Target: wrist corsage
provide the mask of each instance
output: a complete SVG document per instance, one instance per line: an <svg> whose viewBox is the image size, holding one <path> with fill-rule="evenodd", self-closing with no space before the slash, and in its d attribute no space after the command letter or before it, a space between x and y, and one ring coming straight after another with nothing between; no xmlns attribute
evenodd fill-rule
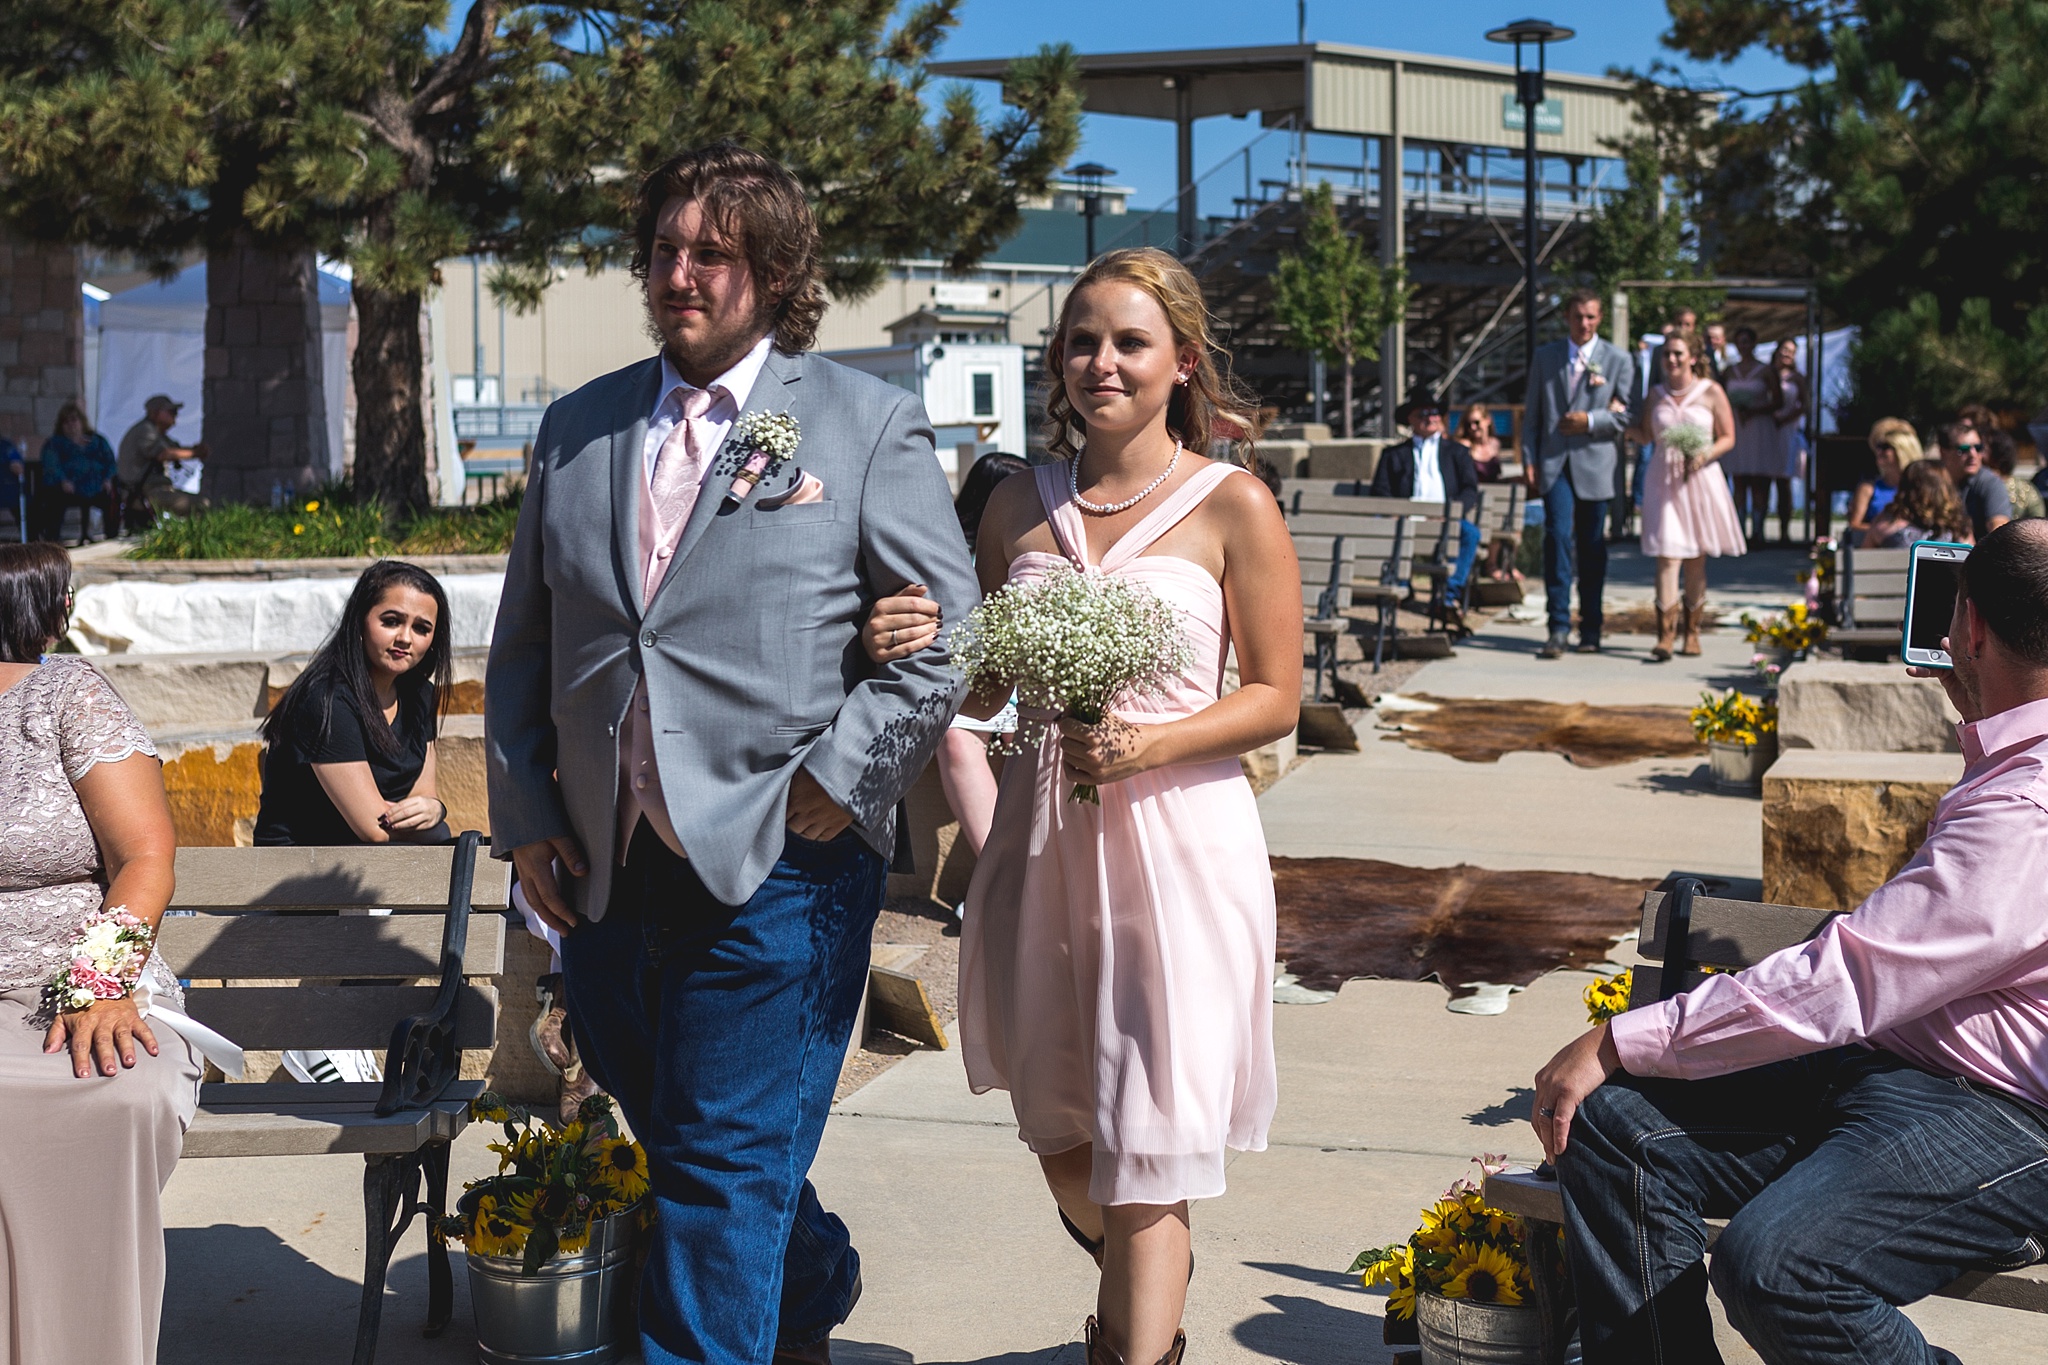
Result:
<svg viewBox="0 0 2048 1365"><path fill-rule="evenodd" d="M801 437L801 426L787 411L774 413L759 412L747 414L736 423L729 437L726 470L733 478L722 505L727 509L739 506L762 479L771 477L796 453Z"/></svg>
<svg viewBox="0 0 2048 1365"><path fill-rule="evenodd" d="M148 924L120 905L95 912L87 917L70 947L67 966L45 987L46 1000L59 1012L85 1010L97 1001L126 998L135 988L147 961L154 936Z"/></svg>

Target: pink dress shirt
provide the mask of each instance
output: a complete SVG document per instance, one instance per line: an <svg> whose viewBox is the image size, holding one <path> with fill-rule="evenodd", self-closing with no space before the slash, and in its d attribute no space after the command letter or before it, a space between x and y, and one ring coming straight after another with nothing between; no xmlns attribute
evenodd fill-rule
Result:
<svg viewBox="0 0 2048 1365"><path fill-rule="evenodd" d="M619 777L616 860L623 865L632 837L643 817L674 854L686 856L669 815L655 753L647 687L644 678L637 685L619 730ZM664 357L662 365L663 385L650 419L643 447L643 466L636 511L637 541L644 558L641 610L645 611L669 570L688 517L680 517L673 526L661 526L655 513L652 485L658 451L680 417L679 391L689 388ZM746 404L768 353L771 341L764 337L750 352L708 387L718 396L705 415L707 449L717 450ZM707 460L704 479L711 479L716 461ZM699 497L715 495L713 489L700 487Z"/></svg>
<svg viewBox="0 0 2048 1365"><path fill-rule="evenodd" d="M1882 1049L1935 1072L1966 1078L2048 1106L2048 700L2041 699L1958 728L1966 763L1964 777L1938 804L1926 842L1904 868L1849 915L1832 920L1812 941L1779 951L1739 974L1717 975L1678 998L1627 1012L1612 1021L1612 1036L1624 1069L1634 1074L1702 1079L1855 1042Z"/></svg>

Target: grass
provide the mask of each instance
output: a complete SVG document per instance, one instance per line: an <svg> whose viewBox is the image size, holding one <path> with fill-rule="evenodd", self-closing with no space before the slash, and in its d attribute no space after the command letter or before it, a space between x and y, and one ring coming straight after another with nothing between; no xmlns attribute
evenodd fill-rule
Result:
<svg viewBox="0 0 2048 1365"><path fill-rule="evenodd" d="M145 534L127 556L137 560L350 558L419 555L502 553L509 549L522 495L518 489L487 505L457 508L439 508L393 517L380 500L357 500L345 485L330 485L281 509L229 504L183 517L165 516Z"/></svg>

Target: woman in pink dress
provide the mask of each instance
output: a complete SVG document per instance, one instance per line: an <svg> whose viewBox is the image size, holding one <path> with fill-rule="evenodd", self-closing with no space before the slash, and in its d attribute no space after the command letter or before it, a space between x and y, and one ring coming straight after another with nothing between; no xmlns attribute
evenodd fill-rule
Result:
<svg viewBox="0 0 2048 1365"><path fill-rule="evenodd" d="M1277 1092L1271 1032L1275 897L1256 805L1237 756L1291 732L1298 715L1301 668L1299 573L1286 526L1268 489L1237 466L1202 457L1226 426L1249 426L1248 409L1219 371L1198 284L1176 259L1153 248L1100 256L1070 292L1049 350L1051 450L1068 458L997 486L981 528L976 554L984 592L1040 575L1060 561L1141 584L1179 609L1194 661L1161 697L1130 698L1097 727L1040 716L1045 736L1005 764L991 833L969 889L960 978L960 1022L970 1085L1010 1090L1021 1138L1038 1157L1064 1223L1102 1269L1097 1305L1086 1326L1090 1364L1177 1362L1186 1344L1179 1327L1191 1272L1189 1202L1223 1194L1226 1150L1263 1150ZM968 712L990 715L1008 699L1007 689L969 698ZM1225 660L1234 647L1242 686L1221 697ZM1077 781L1098 786L1100 805L1069 799Z"/></svg>
<svg viewBox="0 0 2048 1365"><path fill-rule="evenodd" d="M1660 662L1669 660L1683 628L1682 654L1699 655L1706 594L1706 556L1744 555L1746 546L1733 500L1717 462L1735 445L1735 423L1726 393L1713 380L1695 377L1691 342L1675 334L1660 347L1664 381L1648 393L1639 426L1629 434L1654 446L1646 478L1641 542L1644 553L1657 559L1656 596L1659 636L1651 657ZM1690 426L1708 435L1706 445L1691 461L1671 444L1671 431Z"/></svg>

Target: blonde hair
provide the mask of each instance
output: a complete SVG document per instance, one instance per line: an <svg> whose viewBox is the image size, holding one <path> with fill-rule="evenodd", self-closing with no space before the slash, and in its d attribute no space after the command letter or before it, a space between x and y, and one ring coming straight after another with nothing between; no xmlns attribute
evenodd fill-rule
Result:
<svg viewBox="0 0 2048 1365"><path fill-rule="evenodd" d="M1086 286L1106 282L1125 282L1142 289L1160 305L1168 320L1176 352L1192 347L1198 357L1185 385L1176 385L1169 402L1165 424L1187 449L1206 456L1213 437L1241 443L1241 461L1250 466L1256 423L1256 401L1229 373L1229 357L1212 339L1209 314L1196 279L1179 260L1163 250L1147 247L1108 251L1089 265L1068 293L1045 354L1049 385L1046 409L1048 449L1057 456L1076 455L1085 436L1085 425L1066 394L1063 372L1066 335L1074 300Z"/></svg>
<svg viewBox="0 0 2048 1365"><path fill-rule="evenodd" d="M1874 451L1879 444L1891 446L1901 468L1924 459L1925 451L1913 426L1903 419L1888 417L1874 423L1867 438Z"/></svg>

